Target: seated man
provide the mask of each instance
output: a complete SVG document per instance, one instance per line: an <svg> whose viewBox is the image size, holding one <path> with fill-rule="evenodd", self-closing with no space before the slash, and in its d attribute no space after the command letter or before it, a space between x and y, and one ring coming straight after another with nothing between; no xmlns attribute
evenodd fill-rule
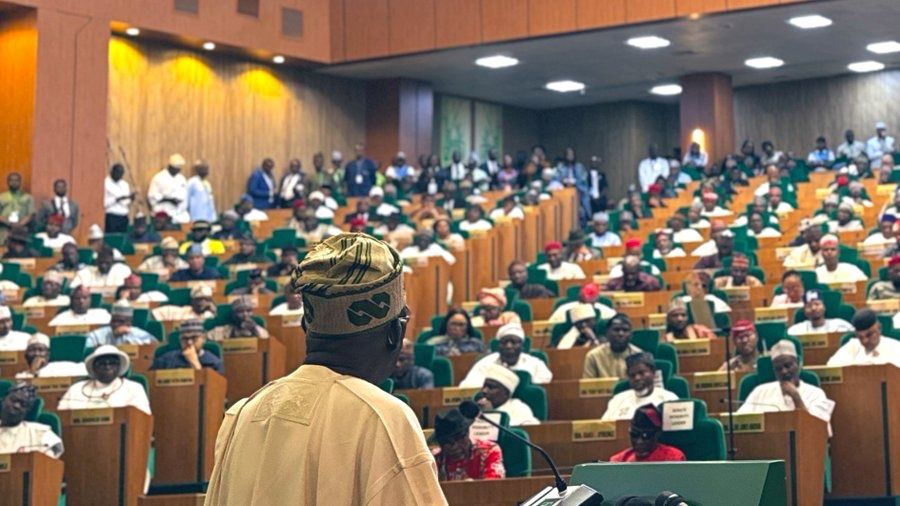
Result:
<svg viewBox="0 0 900 506"><path fill-rule="evenodd" d="M123 284L126 278L132 274L131 270L125 263L114 263L114 257L113 250L108 247L104 247L99 251L94 265L85 267L77 272L71 283L71 287L85 286L92 291L100 291L113 290Z"/></svg>
<svg viewBox="0 0 900 506"><path fill-rule="evenodd" d="M641 352L626 357L626 373L630 388L613 396L610 400L606 410L601 419L606 421L625 420L633 418L637 409L643 405L651 404L657 407L664 402L678 399L677 395L660 386L656 387L656 370L655 359L650 353Z"/></svg>
<svg viewBox="0 0 900 506"><path fill-rule="evenodd" d="M192 223L189 240L183 242L179 248L179 252L183 254L187 252L189 248L196 246L200 248L203 255L219 255L225 253L225 246L220 240L209 238L211 227L210 222L203 220L198 220Z"/></svg>
<svg viewBox="0 0 900 506"><path fill-rule="evenodd" d="M467 312L460 308L451 308L446 315L436 333L437 335L428 339L426 344L435 346L435 355L440 356L454 356L466 353L484 353L484 342L476 333Z"/></svg>
<svg viewBox="0 0 900 506"><path fill-rule="evenodd" d="M414 365L414 346L412 341L404 338L402 348L397 358L394 370L390 377L394 382L394 388L399 390L408 389L430 389L434 388L434 377L432 372L426 368Z"/></svg>
<svg viewBox="0 0 900 506"><path fill-rule="evenodd" d="M499 342L498 352L491 353L480 359L475 363L460 384L461 387L477 387L483 385L487 369L492 365L500 365L515 371L524 371L530 373L533 384L546 384L552 380L552 373L547 366L544 361L527 353L523 353L525 334L524 330L519 323L508 323L498 329L496 336Z"/></svg>
<svg viewBox="0 0 900 506"><path fill-rule="evenodd" d="M829 222L829 228L833 233L844 232L853 232L865 230L861 220L855 218L853 205L845 201L839 204L835 215L836 219Z"/></svg>
<svg viewBox="0 0 900 506"><path fill-rule="evenodd" d="M595 334L594 329L597 322L597 314L595 310L591 305L579 303L571 307L567 314L572 326L560 339L556 346L557 349L570 349L574 347L593 347L600 344L600 339Z"/></svg>
<svg viewBox="0 0 900 506"><path fill-rule="evenodd" d="M239 244L239 251L226 260L222 265L229 265L264 264L270 263L270 259L264 255L257 253L257 242L251 237L241 238Z"/></svg>
<svg viewBox="0 0 900 506"><path fill-rule="evenodd" d="M593 216L591 233L588 237L590 247L599 248L614 246L618 246L622 244L620 236L614 232L609 230L609 214L604 212L599 212Z"/></svg>
<svg viewBox="0 0 900 506"><path fill-rule="evenodd" d="M437 257L443 258L449 265L455 264L456 260L455 256L442 246L434 241L434 232L430 229L424 229L415 233L413 240L413 244L403 248L400 252L401 259L411 259Z"/></svg>
<svg viewBox="0 0 900 506"><path fill-rule="evenodd" d="M30 237L26 229L16 226L10 230L6 238L6 251L1 258L6 259L11 259L34 258L38 256L37 252L29 246Z"/></svg>
<svg viewBox="0 0 900 506"><path fill-rule="evenodd" d="M114 261L119 262L124 262L124 256L119 250L106 244L104 231L97 224L93 224L89 227L88 234L88 247L93 250L92 257L95 261L99 253L104 249L109 248L112 253Z"/></svg>
<svg viewBox="0 0 900 506"><path fill-rule="evenodd" d="M568 236L565 241L565 259L570 262L584 262L603 257L599 249L592 248L585 244L586 237L583 231L579 228L575 228L570 231Z"/></svg>
<svg viewBox="0 0 900 506"><path fill-rule="evenodd" d="M869 278L854 264L839 261L839 241L836 236L829 234L821 238L820 245L823 264L815 268L816 275L819 283L825 284L838 283L854 283L858 281L864 281Z"/></svg>
<svg viewBox="0 0 900 506"><path fill-rule="evenodd" d="M409 225L401 222L401 213L397 212L389 215L385 218L384 223L373 230L374 234L380 237L389 244L395 247L404 247L412 242L415 233L415 229Z"/></svg>
<svg viewBox="0 0 900 506"><path fill-rule="evenodd" d="M70 386L59 402L58 411L100 408L114 408L132 406L149 415L151 412L148 398L143 386L139 383L123 377L130 367L130 360L127 354L112 345L102 345L84 359L89 379L77 382Z"/></svg>
<svg viewBox="0 0 900 506"><path fill-rule="evenodd" d="M41 281L41 290L40 295L34 295L25 300L23 307L57 307L69 305L70 299L68 295L61 294L61 285L63 281L63 277L59 271L54 269L46 270Z"/></svg>
<svg viewBox="0 0 900 506"><path fill-rule="evenodd" d="M179 256L179 246L177 240L172 237L164 237L160 244L160 254L151 256L145 259L136 269L140 272L150 272L159 274L161 280L169 279L170 275L179 270L188 268L187 262Z"/></svg>
<svg viewBox="0 0 900 506"><path fill-rule="evenodd" d="M763 221L763 216L760 212L752 211L749 215L747 222L747 236L761 238L780 237L783 235L776 228L769 226Z"/></svg>
<svg viewBox="0 0 900 506"><path fill-rule="evenodd" d="M709 284L709 277L707 273L703 271L690 271L685 278L684 283L684 290L683 294L675 295L674 298L680 299L687 304L691 302L695 297L700 298L711 304L713 312L718 313L728 313L733 311L726 301L714 294L707 293L707 287Z"/></svg>
<svg viewBox="0 0 900 506"><path fill-rule="evenodd" d="M247 285L233 290L229 295L248 295L271 294L275 292L268 288L262 274L262 269L250 269L247 276Z"/></svg>
<svg viewBox="0 0 900 506"><path fill-rule="evenodd" d="M274 316L302 316L304 312L302 298L298 293L293 290L290 283L286 283L283 290L285 301L279 304L270 310L269 315Z"/></svg>
<svg viewBox="0 0 900 506"><path fill-rule="evenodd" d="M820 241L823 235L820 226L809 224L802 233L803 244L792 249L790 253L784 258L783 265L786 268L801 269L814 268L823 263Z"/></svg>
<svg viewBox="0 0 900 506"><path fill-rule="evenodd" d="M186 306L167 305L158 307L152 310L153 318L159 321L179 321L191 319L195 319L204 320L210 318L214 318L216 314L216 306L213 302L213 292L212 288L206 285L199 284L192 287L190 291L190 304Z"/></svg>
<svg viewBox="0 0 900 506"><path fill-rule="evenodd" d="M694 265L693 269L712 269L721 268L723 264L723 259L732 255L734 243L734 233L729 230L724 230L716 236L715 241L716 249L716 253L701 257Z"/></svg>
<svg viewBox="0 0 900 506"><path fill-rule="evenodd" d="M142 280L140 276L133 274L126 278L124 283L117 292L116 299L126 301L132 304L143 304L153 302L168 302L168 297L162 292L155 290L148 291L146 292L142 291Z"/></svg>
<svg viewBox="0 0 900 506"><path fill-rule="evenodd" d="M869 291L867 300L889 300L900 299L900 255L895 255L888 260L887 281L878 281L872 285Z"/></svg>
<svg viewBox="0 0 900 506"><path fill-rule="evenodd" d="M71 292L69 309L59 313L47 324L52 327L56 326L93 325L105 325L109 323L111 318L109 312L104 308L90 308L91 296L89 289L85 286L79 286Z"/></svg>
<svg viewBox="0 0 900 506"><path fill-rule="evenodd" d="M205 265L205 255L199 245L193 245L187 252L186 256L187 258L188 268L175 271L168 280L173 282L190 281L213 280L220 279L220 274L218 270Z"/></svg>
<svg viewBox="0 0 900 506"><path fill-rule="evenodd" d="M782 216L794 211L793 206L783 200L783 193L781 187L774 187L769 189L768 196L768 204L767 211L778 216Z"/></svg>
<svg viewBox="0 0 900 506"><path fill-rule="evenodd" d="M278 262L269 266L266 270L266 275L270 277L275 277L290 276L298 264L297 253L298 255L298 250L296 246L288 245L282 248Z"/></svg>
<svg viewBox="0 0 900 506"><path fill-rule="evenodd" d="M134 218L132 225L132 230L130 234L128 234L127 239L134 244L152 244L159 243L161 238L157 231L150 228L146 217L139 212Z"/></svg>
<svg viewBox="0 0 900 506"><path fill-rule="evenodd" d="M83 362L61 361L49 361L50 338L46 335L41 333L36 333L29 339L25 354L27 369L16 373L16 379L28 379L36 377L82 377L87 376L87 371Z"/></svg>
<svg viewBox="0 0 900 506"><path fill-rule="evenodd" d="M263 221L268 221L268 216L266 212L262 210L254 208L254 204L253 197L247 194L243 194L240 198L235 210L240 216L242 220L246 222Z"/></svg>
<svg viewBox="0 0 900 506"><path fill-rule="evenodd" d="M516 313L504 310L507 304L507 300L504 288L485 288L478 291L477 298L479 304L478 313L471 318L471 323L474 327L493 326L504 325L511 322L520 323L520 318Z"/></svg>
<svg viewBox="0 0 900 506"><path fill-rule="evenodd" d="M577 279L585 279L585 274L578 264L563 261L562 252L563 248L561 243L554 241L546 244L544 248L545 257L547 261L536 268L547 271L547 279L556 281L560 280Z"/></svg>
<svg viewBox="0 0 900 506"><path fill-rule="evenodd" d="M652 404L647 404L634 411L629 432L632 447L610 456L610 462L646 462L685 461L686 457L682 451L672 446L662 444L658 442L659 435L662 431L662 416L660 410Z"/></svg>
<svg viewBox="0 0 900 506"><path fill-rule="evenodd" d="M96 329L88 333L85 346L89 348L94 348L104 345L111 345L116 346L126 344L136 345L157 344L158 340L151 334L140 328L132 326L133 308L126 301L119 301L112 305L110 324Z"/></svg>
<svg viewBox="0 0 900 506"><path fill-rule="evenodd" d="M584 360L583 378L617 377L623 380L626 376L626 357L643 351L631 343L632 331L631 322L627 316L620 313L613 317L607 324L606 337L607 341L588 352Z"/></svg>
<svg viewBox="0 0 900 506"><path fill-rule="evenodd" d="M669 219L667 224L672 234L672 240L677 243L681 244L690 243L698 243L704 241L702 236L695 228L686 228L686 217L681 212L675 212Z"/></svg>
<svg viewBox="0 0 900 506"><path fill-rule="evenodd" d="M62 233L62 228L65 218L62 214L53 214L48 216L45 231L35 234L35 237L42 240L43 246L51 249L55 252L61 250L62 246L68 243L76 243L75 239L69 234Z"/></svg>
<svg viewBox="0 0 900 506"><path fill-rule="evenodd" d="M80 261L78 247L73 243L66 243L61 250L61 260L52 266L53 269L64 274L69 273L70 277L80 270L86 267L86 264Z"/></svg>
<svg viewBox="0 0 900 506"><path fill-rule="evenodd" d="M641 272L647 272L654 276L658 276L661 272L655 264L647 261L642 258L642 245L641 240L635 237L629 237L624 244L624 257L631 255L641 258L640 263ZM619 261L610 267L608 277L610 279L620 278L622 276L623 262Z"/></svg>
<svg viewBox="0 0 900 506"><path fill-rule="evenodd" d="M654 243L655 247L653 253L653 258L666 258L685 257L686 253L682 248L675 245L670 234L670 231L666 229L657 229L654 234Z"/></svg>
<svg viewBox="0 0 900 506"><path fill-rule="evenodd" d="M689 323L687 312L687 305L682 298L675 298L670 303L666 318L666 330L665 337L666 341L671 342L682 340L711 339L716 338L715 332L703 325L695 323Z"/></svg>
<svg viewBox="0 0 900 506"><path fill-rule="evenodd" d="M841 332L848 332L853 330L853 326L848 322L839 318L825 318L826 309L822 298L822 294L817 289L812 289L805 292L803 296L804 305L803 312L806 319L789 327L787 331L788 335L795 336L811 334Z"/></svg>
<svg viewBox="0 0 900 506"><path fill-rule="evenodd" d="M246 337L268 338L269 334L265 328L258 324L253 320L252 303L247 297L240 297L231 302L231 321L226 324L218 326L208 332L207 338L218 343L226 339Z"/></svg>
<svg viewBox="0 0 900 506"><path fill-rule="evenodd" d="M20 383L10 388L0 402L0 454L40 452L57 460L63 453L63 442L53 431L49 425L24 420L33 407L38 398L35 387L26 383Z"/></svg>
<svg viewBox="0 0 900 506"><path fill-rule="evenodd" d="M633 255L627 255L622 262L622 276L609 280L605 287L606 291L643 292L654 291L658 291L662 288L659 282L654 276L641 271L640 262L640 257Z"/></svg>
<svg viewBox="0 0 900 506"><path fill-rule="evenodd" d="M721 220L714 220L709 228L710 228L709 240L703 242L691 251L691 257L704 257L716 254L718 251L717 244L719 236L728 229L725 223Z"/></svg>
<svg viewBox="0 0 900 506"><path fill-rule="evenodd" d="M689 228L698 229L710 228L711 224L709 220L702 216L703 206L700 202L694 202L688 207L687 218L687 224Z"/></svg>
<svg viewBox="0 0 900 506"><path fill-rule="evenodd" d="M27 347L27 345L30 335L24 332L12 330L12 312L8 306L0 306L0 351L24 351Z"/></svg>
<svg viewBox="0 0 900 506"><path fill-rule="evenodd" d="M219 222L214 231L211 237L219 241L232 240L239 240L249 235L237 225L240 220L240 215L232 209L228 209L222 213ZM301 202L298 199L297 203Z"/></svg>
<svg viewBox="0 0 900 506"><path fill-rule="evenodd" d="M900 341L886 337L881 334L881 326L874 311L868 308L864 308L856 311L851 322L855 330L855 338L851 339L839 349L835 353L828 361L826 365L840 367L859 365L875 365L890 364L900 368Z"/></svg>
<svg viewBox="0 0 900 506"><path fill-rule="evenodd" d="M776 381L760 384L756 386L736 413L757 413L791 411L798 409L804 410L828 423L830 436L830 419L835 405L834 401L827 398L825 392L820 388L800 380L800 368L795 347L790 341L782 340L771 347L770 354Z"/></svg>
<svg viewBox="0 0 900 506"><path fill-rule="evenodd" d="M740 287L758 287L763 285L762 281L753 276L749 276L749 259L744 255L740 253L733 253L732 258L731 265L729 269L729 275L719 276L714 279L714 287L717 289L722 289Z"/></svg>
<svg viewBox="0 0 900 506"><path fill-rule="evenodd" d="M894 215L885 213L881 217L879 221L879 230L866 238L862 244L865 246L881 246L888 247L897 243L897 234L895 231L895 224L898 218Z"/></svg>
<svg viewBox="0 0 900 506"><path fill-rule="evenodd" d="M796 308L803 307L803 295L805 292L805 288L799 272L791 269L786 271L782 274L781 281L782 293L775 295L772 300L770 307Z"/></svg>
<svg viewBox="0 0 900 506"><path fill-rule="evenodd" d="M507 288L511 288L517 291L520 299L548 298L552 298L554 295L548 288L542 285L527 282L528 275L526 265L519 261L513 261L508 268L508 275L510 282Z"/></svg>
<svg viewBox="0 0 900 506"><path fill-rule="evenodd" d="M224 376L224 368L222 360L213 353L204 350L203 345L206 341L202 321L198 319L183 320L179 327L179 336L181 349L171 350L156 357L151 366L151 370L170 369L191 369L200 370L205 367L210 368Z"/></svg>
<svg viewBox="0 0 900 506"><path fill-rule="evenodd" d="M598 312L600 319L606 320L614 316L616 312L610 307L598 301L600 293L600 287L594 283L587 283L580 288L578 295L578 300L564 303L557 307L547 321L554 323L558 323L566 321L566 317L571 309L577 305L582 304L588 304L593 306L594 310Z"/></svg>
<svg viewBox="0 0 900 506"><path fill-rule="evenodd" d="M464 416L456 407L446 412L436 414L434 432L428 443L437 443L439 448L434 455L440 481L461 481L491 479L502 479L506 476L500 447L492 441L480 439L472 441L468 432L473 421Z"/></svg>
<svg viewBox="0 0 900 506"><path fill-rule="evenodd" d="M519 376L513 371L499 364L492 364L484 369L485 377L482 388L477 397L477 402L483 411L497 411L509 414L509 426L535 425L540 423L528 405L519 399L512 397L520 382Z"/></svg>
<svg viewBox="0 0 900 506"><path fill-rule="evenodd" d="M731 331L731 337L733 344L732 357L729 364L728 362L723 363L717 371L724 372L730 369L737 372L752 372L756 370L756 366L757 360L761 355L758 349L758 337L753 323L748 320L738 320L733 325Z"/></svg>
<svg viewBox="0 0 900 506"><path fill-rule="evenodd" d="M701 215L707 218L719 218L732 215L733 212L718 205L719 195L713 191L704 191L701 195L701 203L703 207Z"/></svg>

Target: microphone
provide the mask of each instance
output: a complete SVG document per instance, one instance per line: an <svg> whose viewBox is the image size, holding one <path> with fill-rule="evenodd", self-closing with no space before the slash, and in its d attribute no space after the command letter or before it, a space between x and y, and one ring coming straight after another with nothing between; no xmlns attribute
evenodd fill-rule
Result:
<svg viewBox="0 0 900 506"><path fill-rule="evenodd" d="M785 410L781 406L774 404L769 403L751 402L746 401L748 400L731 399L731 402L738 405L746 405L775 408L775 409L780 412ZM721 403L726 403L730 400L727 398L722 398L718 400Z"/></svg>
<svg viewBox="0 0 900 506"><path fill-rule="evenodd" d="M654 506L687 506L687 504L681 496L673 492L669 491L662 491L656 498L654 502Z"/></svg>

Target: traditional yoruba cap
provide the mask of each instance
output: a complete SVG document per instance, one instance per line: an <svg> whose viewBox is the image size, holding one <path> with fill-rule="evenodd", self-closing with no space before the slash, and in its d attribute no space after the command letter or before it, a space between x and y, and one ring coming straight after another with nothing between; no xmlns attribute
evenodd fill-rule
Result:
<svg viewBox="0 0 900 506"><path fill-rule="evenodd" d="M210 298L213 296L213 292L212 288L208 285L204 284L197 284L191 288L190 295L191 298Z"/></svg>
<svg viewBox="0 0 900 506"><path fill-rule="evenodd" d="M558 250L562 250L562 244L558 241L550 241L545 244L544 248L544 252L547 253L551 251Z"/></svg>
<svg viewBox="0 0 900 506"><path fill-rule="evenodd" d="M128 302L124 301L118 301L112 305L111 312L112 315L126 316L129 317L133 316L134 310Z"/></svg>
<svg viewBox="0 0 900 506"><path fill-rule="evenodd" d="M28 339L27 344L29 346L38 344L49 348L50 344L50 338L45 334L39 332L34 334Z"/></svg>
<svg viewBox="0 0 900 506"><path fill-rule="evenodd" d="M677 310L687 310L687 305L682 297L675 297L670 301L668 311L666 312L671 312Z"/></svg>
<svg viewBox="0 0 900 506"><path fill-rule="evenodd" d="M59 226L63 225L65 219L64 215L60 214L51 214L47 219L47 223Z"/></svg>
<svg viewBox="0 0 900 506"><path fill-rule="evenodd" d="M434 431L432 435L429 439L429 443L447 444L454 441L468 431L473 421L466 417L460 412L458 408L453 408L443 413L438 413L435 418Z"/></svg>
<svg viewBox="0 0 900 506"><path fill-rule="evenodd" d="M4 306L0 306L0 319L9 319L13 316L12 315L10 308L8 306L2 305Z"/></svg>
<svg viewBox="0 0 900 506"><path fill-rule="evenodd" d="M170 156L168 160L168 165L174 167L178 168L182 168L186 164L186 160L181 154L175 153Z"/></svg>
<svg viewBox="0 0 900 506"><path fill-rule="evenodd" d="M160 248L163 250L177 250L179 247L179 243L174 237L168 236L163 238L160 244Z"/></svg>
<svg viewBox="0 0 900 506"><path fill-rule="evenodd" d="M189 319L181 322L179 327L179 331L181 335L189 334L194 334L198 333L202 334L204 332L203 323L200 319Z"/></svg>
<svg viewBox="0 0 900 506"><path fill-rule="evenodd" d="M592 305L590 304L578 303L568 310L570 321L574 323L592 318L595 318L596 314Z"/></svg>
<svg viewBox="0 0 900 506"><path fill-rule="evenodd" d="M117 376L121 377L127 372L130 366L130 359L127 354L112 345L102 345L94 350L89 356L85 358L85 365L89 375L92 379L96 379L93 369L93 362L98 358L104 356L115 356L119 358L119 368Z"/></svg>
<svg viewBox="0 0 900 506"><path fill-rule="evenodd" d="M804 292L802 299L805 305L806 304L812 301L818 300L822 300L821 293L816 289L811 289Z"/></svg>
<svg viewBox="0 0 900 506"><path fill-rule="evenodd" d="M129 287L140 287L142 283L141 279L137 274L132 274L125 278L124 282L124 286Z"/></svg>
<svg viewBox="0 0 900 506"><path fill-rule="evenodd" d="M373 186L370 190L369 192L369 196L372 197L383 197L384 195L384 191L381 187L377 186Z"/></svg>
<svg viewBox="0 0 900 506"><path fill-rule="evenodd" d="M600 292L600 288L597 284L593 283L586 283L579 291L579 295L582 300L588 300L593 301L599 296Z"/></svg>
<svg viewBox="0 0 900 506"><path fill-rule="evenodd" d="M351 227L364 227L366 224L366 220L364 217L360 216L356 216L351 219L349 223Z"/></svg>
<svg viewBox="0 0 900 506"><path fill-rule="evenodd" d="M783 339L774 344L770 349L769 354L772 359L785 355L796 357L798 357L797 351L795 345L790 341Z"/></svg>
<svg viewBox="0 0 900 506"><path fill-rule="evenodd" d="M754 324L748 320L737 320L732 326L731 330L731 334L733 337L745 332L754 332L755 330Z"/></svg>
<svg viewBox="0 0 900 506"><path fill-rule="evenodd" d="M305 310L304 318L308 331L328 335L339 335L359 332L381 326L398 317L405 307L405 296L401 276L403 264L397 251L387 244L365 234L337 234L320 243L310 252L293 272L292 287L301 293Z"/></svg>
<svg viewBox="0 0 900 506"><path fill-rule="evenodd" d="M875 129L877 130L882 129L887 129L886 123L882 121L877 121L875 125Z"/></svg>
<svg viewBox="0 0 900 506"><path fill-rule="evenodd" d="M900 254L892 256L888 261L887 264L889 266L900 265Z"/></svg>
<svg viewBox="0 0 900 506"><path fill-rule="evenodd" d="M660 184L656 183L652 183L648 188L648 194L653 195L658 195L662 193L663 188Z"/></svg>
<svg viewBox="0 0 900 506"><path fill-rule="evenodd" d="M802 232L810 228L813 224L812 220L808 218L802 218L798 226L798 230Z"/></svg>
<svg viewBox="0 0 900 506"><path fill-rule="evenodd" d="M197 220L192 223L191 229L193 230L202 229L206 229L210 228L210 224L208 221L204 220Z"/></svg>
<svg viewBox="0 0 900 506"><path fill-rule="evenodd" d="M648 404L637 408L631 422L631 427L641 431L654 432L661 431L662 427L662 421L661 414L658 408L652 404Z"/></svg>
<svg viewBox="0 0 900 506"><path fill-rule="evenodd" d="M190 244L190 245L185 253L185 255L189 257L192 256L204 256L202 245L195 243Z"/></svg>
<svg viewBox="0 0 900 506"><path fill-rule="evenodd" d="M291 207L292 209L303 208L305 205L305 201L304 203L303 199L298 198L291 203Z"/></svg>
<svg viewBox="0 0 900 506"><path fill-rule="evenodd" d="M251 300L247 297L241 296L234 299L231 303L231 307L233 311L242 310L252 310L253 306Z"/></svg>
<svg viewBox="0 0 900 506"><path fill-rule="evenodd" d="M104 233L100 226L96 224L92 224L89 228L88 233L88 240L96 240L104 238Z"/></svg>
<svg viewBox="0 0 900 506"><path fill-rule="evenodd" d="M90 289L85 285L80 285L72 289L71 295L81 294L85 294L90 295Z"/></svg>
<svg viewBox="0 0 900 506"><path fill-rule="evenodd" d="M54 269L50 269L45 272L42 278L42 282L51 282L55 283L60 284L62 283L63 277L59 270Z"/></svg>
<svg viewBox="0 0 900 506"><path fill-rule="evenodd" d="M748 257L742 254L733 254L731 263L732 267L749 267L749 261Z"/></svg>
<svg viewBox="0 0 900 506"><path fill-rule="evenodd" d="M502 385L512 394L519 384L520 380L518 375L513 371L499 364L490 364L485 370L485 380L490 379L496 381Z"/></svg>
<svg viewBox="0 0 900 506"><path fill-rule="evenodd" d="M869 308L862 308L864 309L857 310L853 316L851 322L855 329L859 331L868 329L877 323L877 314Z"/></svg>
<svg viewBox="0 0 900 506"><path fill-rule="evenodd" d="M26 382L20 382L8 388L3 398L14 393L23 393L25 397L25 404L26 412L30 411L37 399L37 390L35 386Z"/></svg>
<svg viewBox="0 0 900 506"><path fill-rule="evenodd" d="M240 219L240 215L235 211L231 209L228 209L222 213L222 219L226 218L231 219L236 221Z"/></svg>
<svg viewBox="0 0 900 506"><path fill-rule="evenodd" d="M310 193L308 197L310 201L315 200L325 201L325 197L322 192L317 190Z"/></svg>
<svg viewBox="0 0 900 506"><path fill-rule="evenodd" d="M819 242L821 246L838 246L839 242L838 238L832 234L827 234L821 238Z"/></svg>
<svg viewBox="0 0 900 506"><path fill-rule="evenodd" d="M624 246L626 249L630 249L637 248L641 247L641 240L638 238L632 237L625 240Z"/></svg>
<svg viewBox="0 0 900 506"><path fill-rule="evenodd" d="M507 299L504 289L500 288L483 288L478 292L477 299L481 305L490 305L500 307L501 309L506 307Z"/></svg>
<svg viewBox="0 0 900 506"><path fill-rule="evenodd" d="M500 327L497 331L496 335L498 339L505 337L512 336L516 337L520 340L524 342L525 336L524 330L519 322L510 322Z"/></svg>
<svg viewBox="0 0 900 506"><path fill-rule="evenodd" d="M599 212L593 215L593 220L603 222L609 222L609 214L605 212Z"/></svg>

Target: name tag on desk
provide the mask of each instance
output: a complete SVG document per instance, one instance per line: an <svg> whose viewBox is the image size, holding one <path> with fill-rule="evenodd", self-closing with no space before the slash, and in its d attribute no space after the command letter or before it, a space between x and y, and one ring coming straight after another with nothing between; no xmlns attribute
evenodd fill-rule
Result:
<svg viewBox="0 0 900 506"><path fill-rule="evenodd" d="M155 374L155 385L159 387L163 387L186 386L194 384L194 369L168 369L166 370L158 370Z"/></svg>
<svg viewBox="0 0 900 506"><path fill-rule="evenodd" d="M811 333L809 334L804 334L795 336L800 342L803 347L812 349L814 348L828 348L828 333Z"/></svg>
<svg viewBox="0 0 900 506"><path fill-rule="evenodd" d="M787 322L787 308L754 308L755 323L774 322Z"/></svg>
<svg viewBox="0 0 900 506"><path fill-rule="evenodd" d="M747 286L736 287L724 288L723 291L727 296L729 303L741 302L745 302L750 300L750 288Z"/></svg>
<svg viewBox="0 0 900 506"><path fill-rule="evenodd" d="M73 383L73 377L35 377L30 380L31 383L39 393L40 392L66 391Z"/></svg>
<svg viewBox="0 0 900 506"><path fill-rule="evenodd" d="M113 408L102 408L100 409L85 409L72 411L71 420L71 425L76 426L111 425L113 422Z"/></svg>
<svg viewBox="0 0 900 506"><path fill-rule="evenodd" d="M0 351L0 365L10 365L18 363L18 352L12 351Z"/></svg>
<svg viewBox="0 0 900 506"><path fill-rule="evenodd" d="M693 376L693 390L700 391L719 390L727 388L728 380L728 376L726 372L712 371L714 372L695 372ZM732 385L736 385L734 378L734 374L732 371Z"/></svg>
<svg viewBox="0 0 900 506"><path fill-rule="evenodd" d="M765 415L761 413L733 413L733 428L735 433L760 433L765 432ZM726 432L728 429L729 415L726 413L719 413L717 416L725 427Z"/></svg>
<svg viewBox="0 0 900 506"><path fill-rule="evenodd" d="M696 340L689 340L679 341L677 340L671 343L675 348L678 356L697 356L710 355L711 351L710 339L698 339Z"/></svg>
<svg viewBox="0 0 900 506"><path fill-rule="evenodd" d="M583 378L579 380L579 397L583 398L598 397L611 397L614 386L619 382L619 378Z"/></svg>
<svg viewBox="0 0 900 506"><path fill-rule="evenodd" d="M459 387L446 387L442 389L442 404L445 406L455 406L464 400L471 400L474 395L481 390L481 387L473 387L469 388Z"/></svg>
<svg viewBox="0 0 900 506"><path fill-rule="evenodd" d="M616 422L612 421L590 420L575 420L571 422L572 431L571 434L571 442L601 441L606 440L615 440L617 436L616 431Z"/></svg>
<svg viewBox="0 0 900 506"><path fill-rule="evenodd" d="M815 372L818 376L821 384L838 384L843 383L843 367L825 366L807 366L803 368Z"/></svg>
<svg viewBox="0 0 900 506"><path fill-rule="evenodd" d="M865 303L871 310L880 315L893 315L899 311L900 311L900 299L888 299L886 300L869 300Z"/></svg>
<svg viewBox="0 0 900 506"><path fill-rule="evenodd" d="M239 337L235 338L226 339L220 343L223 353L231 354L240 353L255 353L258 349L258 339L254 337Z"/></svg>

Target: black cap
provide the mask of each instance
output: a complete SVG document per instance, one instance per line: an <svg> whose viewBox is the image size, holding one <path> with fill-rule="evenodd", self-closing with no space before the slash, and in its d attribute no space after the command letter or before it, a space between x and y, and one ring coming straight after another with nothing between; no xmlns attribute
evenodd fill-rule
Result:
<svg viewBox="0 0 900 506"><path fill-rule="evenodd" d="M859 310L853 315L851 323L857 331L866 330L870 328L877 323L877 314L869 308L864 308Z"/></svg>
<svg viewBox="0 0 900 506"><path fill-rule="evenodd" d="M429 442L436 442L439 444L443 444L451 442L467 431L472 423L472 420L463 416L459 409L453 408L443 413L439 413L436 417L433 435L429 438Z"/></svg>

